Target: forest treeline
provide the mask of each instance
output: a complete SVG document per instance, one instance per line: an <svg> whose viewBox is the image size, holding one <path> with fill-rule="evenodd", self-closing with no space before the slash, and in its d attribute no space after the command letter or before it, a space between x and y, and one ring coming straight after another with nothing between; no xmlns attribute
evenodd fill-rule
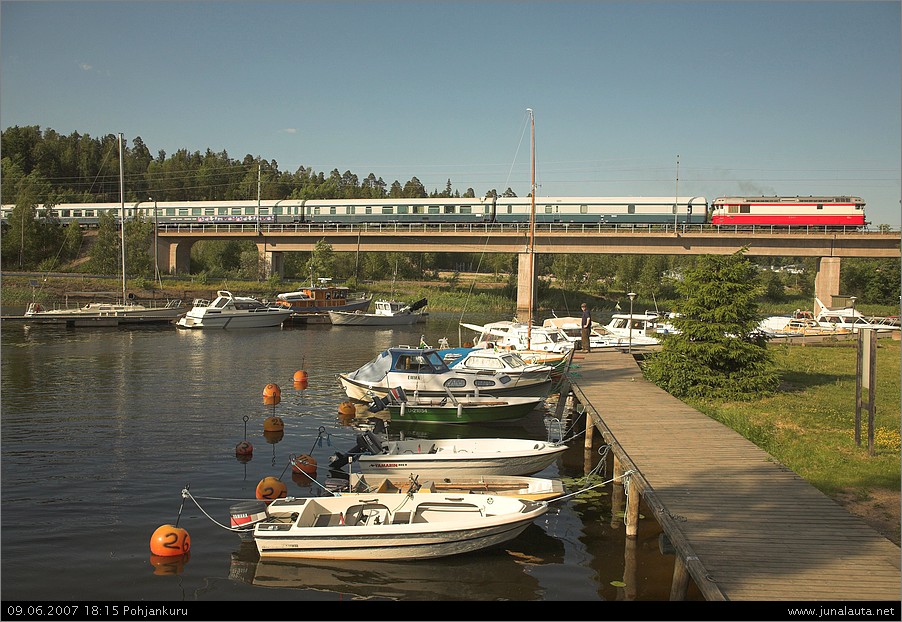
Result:
<svg viewBox="0 0 902 622"><path fill-rule="evenodd" d="M86 261L72 262L86 256L84 232L48 218L38 218L35 206L42 203L85 202L119 202L118 135L91 136L75 132L66 136L38 126L11 127L0 133L0 186L3 204L16 204L12 215L4 228L0 248L3 270L76 271L110 275L121 273L120 235L114 217L102 219ZM222 152L179 150L168 156L163 150L154 155L140 137L124 142L124 172L126 201L227 200L254 200L259 190L262 199L304 198L475 197L472 187L458 194L449 177L445 189L428 191L415 176L402 184L398 179L390 184L370 173L363 177L336 169L327 174L301 166L294 172L280 172L277 162L248 154L239 161ZM439 270L491 272L508 281L505 289L515 297L516 255L512 253L333 253L320 245L313 253L286 253L284 264L285 279L307 281L323 275L346 280L415 279L436 276ZM675 284L698 262L695 256L538 254L535 268L539 276L554 277L555 286L601 296L611 292L634 291L646 299L667 300L677 296ZM191 256L191 273L209 279L234 277L265 280L269 278L252 241L211 241L195 243ZM843 259L840 291L869 304L898 304L900 291L900 259ZM769 266L802 265L801 273L761 270L758 277L767 300L778 303L788 295L813 296L815 260L811 258L768 258ZM129 275L153 279L153 225L139 220L126 223L126 269ZM508 187L501 196L514 196Z"/></svg>
<svg viewBox="0 0 902 622"><path fill-rule="evenodd" d="M255 200L259 193L262 200L291 198L306 199L409 197L476 197L474 189L454 190L449 177L445 188L428 191L416 176L402 183L398 179L388 183L371 172L362 177L348 170L342 173L337 168L328 173L301 166L294 172L280 170L277 162L248 154L238 161L225 151L179 149L173 155L160 150L154 155L139 135L130 141L123 137L123 154L126 202L146 201ZM32 177L46 183L48 203L82 202L119 202L120 174L118 156L118 135L112 134L96 137L76 132L66 135L36 126L12 126L2 132L2 180L4 191L3 204L16 203L23 180ZM497 195L496 189L489 189L485 195ZM508 187L501 195L514 195Z"/></svg>

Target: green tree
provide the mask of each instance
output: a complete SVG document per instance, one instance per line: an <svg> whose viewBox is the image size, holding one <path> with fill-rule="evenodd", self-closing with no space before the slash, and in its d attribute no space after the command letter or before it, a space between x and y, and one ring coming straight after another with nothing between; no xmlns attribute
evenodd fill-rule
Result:
<svg viewBox="0 0 902 622"><path fill-rule="evenodd" d="M88 269L92 272L102 275L116 275L120 272L121 258L120 234L115 216L109 212L105 212L98 218L98 231L96 239L91 249L91 255L88 264Z"/></svg>
<svg viewBox="0 0 902 622"><path fill-rule="evenodd" d="M701 256L695 267L687 272L679 288L686 299L675 303L674 310L680 315L673 321L678 333L664 339L661 351L650 356L645 365L645 375L653 382L676 397L750 399L775 392L778 382L764 340L754 334L758 323L757 300L762 291L756 280L756 268L744 258L744 250L728 256Z"/></svg>
<svg viewBox="0 0 902 622"><path fill-rule="evenodd" d="M316 243L306 267L308 272L311 276L312 280L323 277L330 278L332 277L334 259L332 246L322 239Z"/></svg>

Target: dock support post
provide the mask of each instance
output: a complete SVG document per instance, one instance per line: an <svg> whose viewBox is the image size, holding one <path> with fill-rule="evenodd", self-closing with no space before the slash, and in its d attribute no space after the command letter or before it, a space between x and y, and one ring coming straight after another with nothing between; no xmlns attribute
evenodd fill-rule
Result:
<svg viewBox="0 0 902 622"><path fill-rule="evenodd" d="M625 583L624 592L624 600L631 601L635 600L637 595L637 539L631 538L626 538L624 545L624 569L623 582Z"/></svg>
<svg viewBox="0 0 902 622"><path fill-rule="evenodd" d="M625 518L626 526L626 536L629 538L636 538L638 530L639 506L641 497L637 487L630 487L628 484L626 488L627 496L627 506Z"/></svg>
<svg viewBox="0 0 902 622"><path fill-rule="evenodd" d="M681 601L685 600L688 589L690 574L686 565L681 557L677 554L674 564L674 572L672 582L670 597L670 601Z"/></svg>

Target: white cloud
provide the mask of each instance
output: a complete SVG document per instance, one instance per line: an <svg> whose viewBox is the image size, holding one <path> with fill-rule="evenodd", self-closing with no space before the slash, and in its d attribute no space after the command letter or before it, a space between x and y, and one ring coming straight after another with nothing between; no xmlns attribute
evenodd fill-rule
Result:
<svg viewBox="0 0 902 622"><path fill-rule="evenodd" d="M291 134L295 134L298 132L297 128L285 128L281 130L284 133Z"/></svg>
<svg viewBox="0 0 902 622"><path fill-rule="evenodd" d="M79 66L82 70L86 71L90 71L93 70L93 66L87 63L80 63Z"/></svg>

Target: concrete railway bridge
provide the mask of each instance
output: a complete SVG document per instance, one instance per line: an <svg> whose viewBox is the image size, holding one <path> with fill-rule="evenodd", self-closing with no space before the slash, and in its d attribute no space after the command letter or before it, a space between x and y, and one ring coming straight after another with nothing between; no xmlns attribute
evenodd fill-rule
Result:
<svg viewBox="0 0 902 622"><path fill-rule="evenodd" d="M839 293L841 259L846 258L900 258L900 231L833 231L803 227L794 228L762 227L749 229L688 225L670 226L538 225L532 233L526 225L472 224L403 224L349 225L300 224L280 225L243 224L191 224L159 227L156 239L156 254L160 271L175 274L189 272L191 246L199 240L253 240L270 275L283 275L284 252L312 251L321 239L338 252L389 252L403 250L419 252L514 253L518 255L518 315L526 316L535 288L530 279L535 254L644 254L675 255L732 254L745 247L749 257L813 257L817 259L815 295L827 302Z"/></svg>

